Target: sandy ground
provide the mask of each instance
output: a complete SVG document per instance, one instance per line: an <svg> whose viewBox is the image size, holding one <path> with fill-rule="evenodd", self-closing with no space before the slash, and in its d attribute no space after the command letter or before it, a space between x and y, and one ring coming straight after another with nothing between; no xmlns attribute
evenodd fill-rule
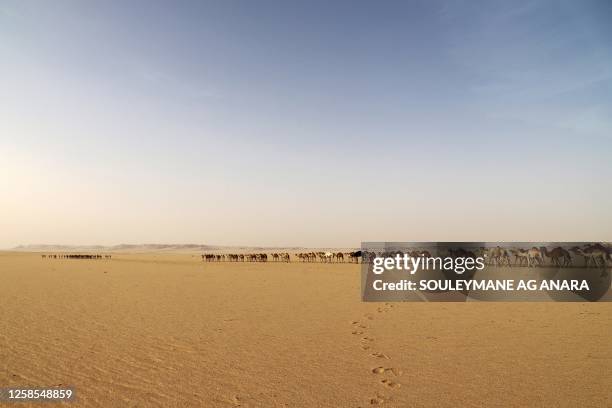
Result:
<svg viewBox="0 0 612 408"><path fill-rule="evenodd" d="M203 264L197 256L160 254L115 255L113 260L42 260L38 254L0 252L0 386L38 386L69 385L75 387L78 400L66 406L103 407L369 407L376 404L385 407L530 406L597 407L612 406L612 303L361 303L359 267L353 265L295 264ZM11 406L42 406L24 403Z"/></svg>

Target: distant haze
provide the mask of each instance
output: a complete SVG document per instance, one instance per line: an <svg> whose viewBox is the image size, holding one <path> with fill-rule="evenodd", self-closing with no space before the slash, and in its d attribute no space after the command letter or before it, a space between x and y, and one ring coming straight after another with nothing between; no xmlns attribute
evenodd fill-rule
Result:
<svg viewBox="0 0 612 408"><path fill-rule="evenodd" d="M612 241L612 3L608 1L560 1L256 2L42 1L4 0L0 4L0 249L23 244L114 245L120 242L267 246L356 247L362 241Z"/></svg>

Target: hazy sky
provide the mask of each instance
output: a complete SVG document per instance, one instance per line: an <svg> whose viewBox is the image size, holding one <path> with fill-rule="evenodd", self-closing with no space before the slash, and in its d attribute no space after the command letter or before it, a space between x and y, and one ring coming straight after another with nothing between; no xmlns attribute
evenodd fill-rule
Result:
<svg viewBox="0 0 612 408"><path fill-rule="evenodd" d="M382 2L146 1L0 1L0 249L21 244L207 243L212 244L356 246L363 240L612 240L612 1L421 1Z"/></svg>

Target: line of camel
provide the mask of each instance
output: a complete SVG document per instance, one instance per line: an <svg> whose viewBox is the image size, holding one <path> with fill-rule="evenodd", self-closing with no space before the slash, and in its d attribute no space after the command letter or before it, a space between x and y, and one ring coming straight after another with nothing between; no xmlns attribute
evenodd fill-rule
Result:
<svg viewBox="0 0 612 408"><path fill-rule="evenodd" d="M201 255L202 261L207 262L268 262L269 258L273 262L292 262L292 255L286 252L280 253L271 253L269 257L267 253L230 254L205 254ZM301 262L341 263L348 262L358 263L362 255L362 251L354 251L352 252L314 252L298 253L293 255L294 258Z"/></svg>
<svg viewBox="0 0 612 408"><path fill-rule="evenodd" d="M43 254L40 256L44 259L111 259L113 255L105 254L104 255L98 254Z"/></svg>
<svg viewBox="0 0 612 408"><path fill-rule="evenodd" d="M484 257L487 265L494 266L518 266L533 267L546 265L546 258L550 261L550 265L560 267L568 267L573 266L573 260L575 256L583 257L585 267L607 267L607 262L612 262L612 248L598 243L581 246L574 246L568 249L558 246L550 249L545 246L526 248L505 248L498 246L490 248L481 248L470 250L459 248L452 248L448 250L448 255L454 258L461 257ZM382 252L364 251L340 252L319 252L298 253L291 255L287 252L279 253L215 254L202 254L202 261L207 262L269 262L291 262L295 259L299 262L341 263L371 263L375 257L393 257L405 254L401 251ZM411 257L430 257L431 253L427 250L416 250L404 252Z"/></svg>
<svg viewBox="0 0 612 408"><path fill-rule="evenodd" d="M453 248L448 250L448 255L452 257L485 257L487 265L498 266L521 266L532 267L545 265L545 259L549 258L551 266L568 267L573 266L573 255L584 258L584 267L607 267L607 263L612 261L612 247L598 243L585 245L581 247L576 246L566 249L560 246L549 249L545 246L527 248L505 248L498 246L491 248L480 248L472 250L468 250L461 248ZM300 262L341 263L371 263L375 257L392 257L405 254L401 251L385 252L358 251L344 252L313 252L294 253L293 258ZM286 252L278 253L216 254L202 254L202 262L267 262L292 262L292 255ZM42 259L112 259L112 255L108 254L41 254ZM405 252L412 257L431 257L430 251L417 249Z"/></svg>

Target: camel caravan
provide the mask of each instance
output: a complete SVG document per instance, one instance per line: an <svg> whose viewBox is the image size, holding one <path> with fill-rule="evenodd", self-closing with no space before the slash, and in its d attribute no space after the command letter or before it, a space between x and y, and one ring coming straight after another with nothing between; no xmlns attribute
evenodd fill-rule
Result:
<svg viewBox="0 0 612 408"><path fill-rule="evenodd" d="M303 262L337 263L343 263L347 262L354 263L358 263L362 255L362 251L355 251L353 252L314 252L300 253L296 254L298 261Z"/></svg>
<svg viewBox="0 0 612 408"><path fill-rule="evenodd" d="M268 254L264 253L258 253L254 254L202 254L202 261L207 262L268 262ZM290 257L288 253L274 253L270 255L273 262L290 262Z"/></svg>
<svg viewBox="0 0 612 408"><path fill-rule="evenodd" d="M106 255L94 254L41 254L42 259L112 259L112 255L104 254Z"/></svg>
<svg viewBox="0 0 612 408"><path fill-rule="evenodd" d="M560 246L550 247L542 246L529 248L491 247L472 248L468 249L460 248L449 248L446 255L454 258L463 257L484 257L486 265L498 267L534 267L545 266L568 267L608 267L608 263L612 262L612 245L598 243L564 248ZM411 257L431 257L431 253L426 249L415 249L408 251L388 251L384 252L362 251L342 252L330 251L326 252L320 251L305 252L290 254L286 252L280 253L213 254L205 254L201 255L203 262L274 262L331 263L371 263L375 257L394 257L405 253Z"/></svg>
<svg viewBox="0 0 612 408"><path fill-rule="evenodd" d="M287 263L292 262L292 257L299 262L339 263L351 262L354 263L359 263L359 260L362 256L362 251L355 251L351 252L315 252L299 253L292 255L286 252L269 254L265 253L245 254L205 254L201 255L203 262L269 262L283 262Z"/></svg>

